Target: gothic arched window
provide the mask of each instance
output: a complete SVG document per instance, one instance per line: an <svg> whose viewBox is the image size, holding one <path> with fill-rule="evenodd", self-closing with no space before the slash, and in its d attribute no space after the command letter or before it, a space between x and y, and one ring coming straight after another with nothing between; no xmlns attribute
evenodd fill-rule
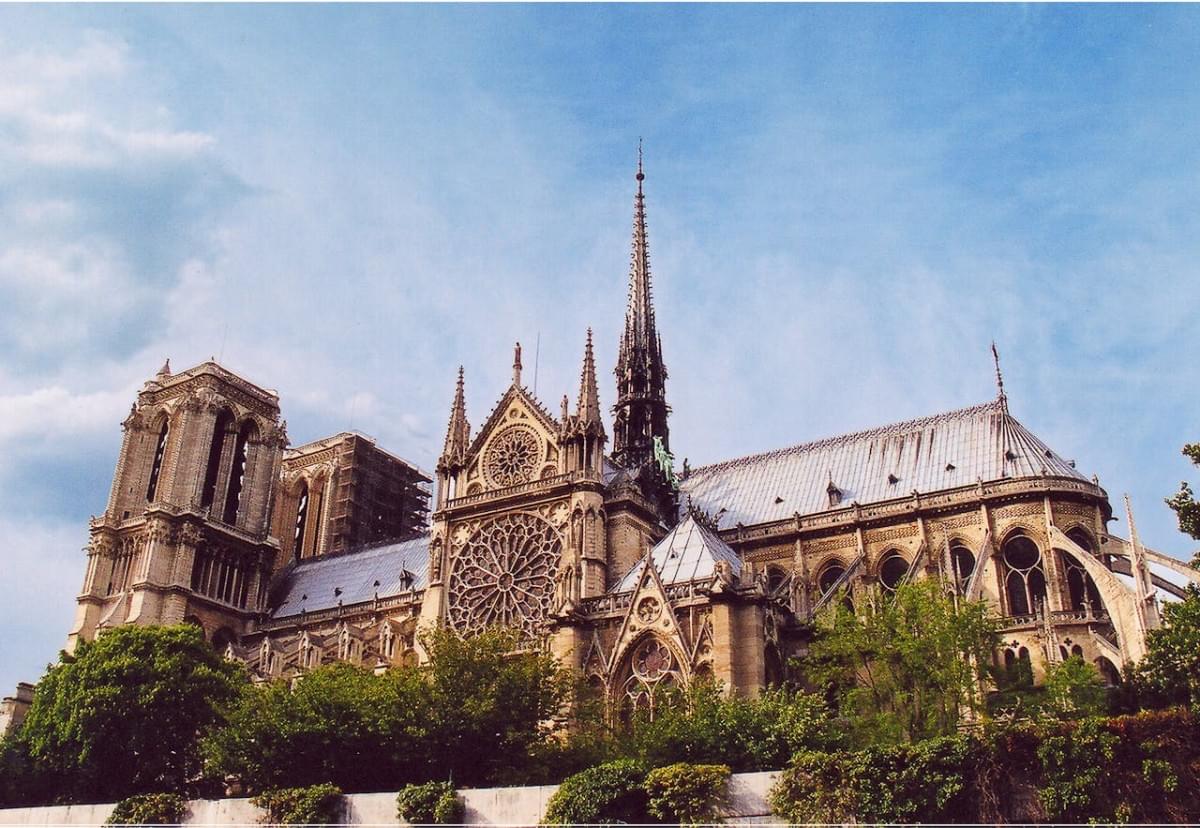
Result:
<svg viewBox="0 0 1200 828"><path fill-rule="evenodd" d="M1007 571L1004 582L1008 603L1008 612L1010 616L1027 615L1036 611L1046 597L1046 582L1040 550L1034 541L1020 533L1009 538L1003 545L1002 559Z"/></svg>
<svg viewBox="0 0 1200 828"><path fill-rule="evenodd" d="M680 667L671 649L662 639L651 635L641 640L632 650L626 670L627 676L622 685L622 697L619 702L622 712L622 718L628 721L634 716L640 714L653 719L657 707L662 703L663 697L680 684Z"/></svg>
<svg viewBox="0 0 1200 828"><path fill-rule="evenodd" d="M1098 589L1094 581L1074 555L1062 550L1061 557L1066 575L1070 608L1079 612L1089 605L1093 612L1101 612L1105 609ZM1092 543L1087 533L1078 527L1074 527L1067 532L1067 536L1077 545L1090 554L1093 550Z"/></svg>
<svg viewBox="0 0 1200 828"><path fill-rule="evenodd" d="M822 569L817 582L819 591L822 596L826 595L836 584L845 572L845 566L838 561L833 561L828 564Z"/></svg>
<svg viewBox="0 0 1200 828"><path fill-rule="evenodd" d="M159 433L146 492L146 502L152 502L156 497L169 431L169 418L164 417Z"/></svg>
<svg viewBox="0 0 1200 828"><path fill-rule="evenodd" d="M951 545L950 552L951 563L953 567L955 580L960 591L964 589L974 571L976 562L975 555L962 543L956 542Z"/></svg>
<svg viewBox="0 0 1200 828"><path fill-rule="evenodd" d="M293 538L293 557L298 560L305 556L305 537L306 533L309 499L309 492L307 482L301 480L298 502L297 513Z"/></svg>
<svg viewBox="0 0 1200 828"><path fill-rule="evenodd" d="M248 445L256 430L253 420L246 420L237 433L230 469L229 478L223 515L223 522L232 525L236 523L239 513L241 497L245 481L247 467Z"/></svg>
<svg viewBox="0 0 1200 828"><path fill-rule="evenodd" d="M227 435L233 421L233 414L227 409L223 409L216 419L208 456L201 496L201 507L211 507L215 502L222 456Z"/></svg>
<svg viewBox="0 0 1200 828"><path fill-rule="evenodd" d="M903 581L909 570L909 563L898 551L891 551L884 557L879 570L879 580L882 587L889 593L894 592Z"/></svg>

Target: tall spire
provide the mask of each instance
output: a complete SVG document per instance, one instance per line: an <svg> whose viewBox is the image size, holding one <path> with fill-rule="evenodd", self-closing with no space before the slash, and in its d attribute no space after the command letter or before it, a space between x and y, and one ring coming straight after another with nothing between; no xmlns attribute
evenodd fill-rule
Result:
<svg viewBox="0 0 1200 828"><path fill-rule="evenodd" d="M667 372L662 359L661 342L655 323L647 237L642 149L639 141L628 299L624 325L615 372L617 380L617 401L614 407L614 459L628 467L637 467L653 462L655 438L660 441L664 449L669 450L665 385Z"/></svg>
<svg viewBox="0 0 1200 828"><path fill-rule="evenodd" d="M459 366L455 394L452 406L442 456L439 462L440 466L453 467L462 463L465 458L470 436L470 427L466 417L465 407L464 378L463 367Z"/></svg>
<svg viewBox="0 0 1200 828"><path fill-rule="evenodd" d="M587 331L587 335L583 365L581 372L581 381L577 407L577 418L582 426L597 424L603 429L600 411L599 396L595 368L592 331L590 326Z"/></svg>

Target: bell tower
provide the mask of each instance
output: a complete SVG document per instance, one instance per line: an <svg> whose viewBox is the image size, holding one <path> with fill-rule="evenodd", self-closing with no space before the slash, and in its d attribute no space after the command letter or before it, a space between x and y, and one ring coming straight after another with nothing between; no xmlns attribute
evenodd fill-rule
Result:
<svg viewBox="0 0 1200 828"><path fill-rule="evenodd" d="M251 617L260 609L278 545L269 535L269 514L287 440L276 393L256 386L211 361L174 375L168 362L143 387L123 424L124 435L106 511L91 521L86 572L67 649L81 638L91 640L100 629L127 623L166 624L191 621L203 627L207 637L220 647L241 635Z"/></svg>

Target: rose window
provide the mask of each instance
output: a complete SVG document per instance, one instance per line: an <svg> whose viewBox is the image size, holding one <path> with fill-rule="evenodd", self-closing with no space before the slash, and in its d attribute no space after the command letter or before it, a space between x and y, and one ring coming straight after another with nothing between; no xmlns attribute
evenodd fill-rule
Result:
<svg viewBox="0 0 1200 828"><path fill-rule="evenodd" d="M494 485L507 486L522 483L531 480L541 458L541 454L538 436L529 428L522 426L513 426L500 433L489 445L484 457L484 467L488 477Z"/></svg>
<svg viewBox="0 0 1200 828"><path fill-rule="evenodd" d="M528 635L534 635L551 610L554 598L554 578L562 548L561 537L550 524L533 515L518 513L501 517L482 526L468 541L455 558L449 584L449 622L462 632L476 633L492 626L517 627Z"/></svg>
<svg viewBox="0 0 1200 828"><path fill-rule="evenodd" d="M662 611L659 602L654 597L645 597L637 604L637 615L640 621L644 624L650 624L657 620Z"/></svg>
<svg viewBox="0 0 1200 828"><path fill-rule="evenodd" d="M655 682L670 670L672 660L670 650L663 642L652 638L643 643L634 655L633 668L638 677L647 682Z"/></svg>

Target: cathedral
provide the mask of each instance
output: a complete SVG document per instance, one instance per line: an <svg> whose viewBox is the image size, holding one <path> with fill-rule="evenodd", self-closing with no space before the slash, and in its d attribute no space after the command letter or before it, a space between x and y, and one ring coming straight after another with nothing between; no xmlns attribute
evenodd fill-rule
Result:
<svg viewBox="0 0 1200 828"><path fill-rule="evenodd" d="M421 629L442 625L468 636L495 624L520 629L527 646L546 648L619 707L653 709L663 689L710 677L745 695L785 679L792 659L803 660L815 616L832 601L861 601L913 579L934 579L962 598L986 601L1002 630L997 663L1029 660L1035 676L1066 656L1081 655L1115 683L1124 664L1140 659L1163 600L1175 600L1200 573L1139 543L1127 508L1128 539L1109 533L1114 507L1096 478L1080 472L1012 415L997 368L997 395L981 404L693 468L672 459L665 350L656 325L646 233L645 176L638 161L627 306L615 367L614 406L603 410L590 331L583 337L578 394L548 408L523 383L520 345L514 349L511 383L477 429L470 425L463 371L459 370L442 451L432 475L351 431L292 448L276 394L210 362L173 374L168 363L142 387L127 418L107 509L91 521L84 578L68 646L120 624L196 623L216 646L262 679L293 676L337 659L379 670L422 661Z"/></svg>

